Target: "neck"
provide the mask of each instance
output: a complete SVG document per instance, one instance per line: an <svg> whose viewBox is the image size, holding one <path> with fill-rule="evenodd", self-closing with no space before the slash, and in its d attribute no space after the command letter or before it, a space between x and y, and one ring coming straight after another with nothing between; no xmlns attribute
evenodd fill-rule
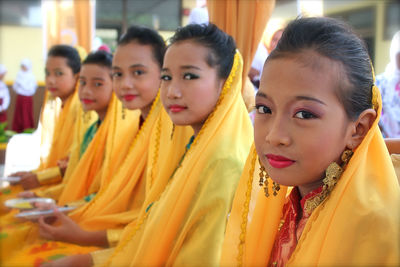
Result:
<svg viewBox="0 0 400 267"><path fill-rule="evenodd" d="M150 103L150 104L142 108L141 109L141 116L143 120L145 120L149 113L151 109L152 103Z"/></svg>
<svg viewBox="0 0 400 267"><path fill-rule="evenodd" d="M299 191L302 198L319 187L323 185L323 183L322 179L307 184L299 185L298 186Z"/></svg>
<svg viewBox="0 0 400 267"><path fill-rule="evenodd" d="M106 115L107 111L107 109L100 111L96 111L97 114L100 121L103 121Z"/></svg>
<svg viewBox="0 0 400 267"><path fill-rule="evenodd" d="M72 97L73 91L72 93L68 95L63 97L59 97L61 100L61 107L64 107L65 104L70 97L71 95Z"/></svg>

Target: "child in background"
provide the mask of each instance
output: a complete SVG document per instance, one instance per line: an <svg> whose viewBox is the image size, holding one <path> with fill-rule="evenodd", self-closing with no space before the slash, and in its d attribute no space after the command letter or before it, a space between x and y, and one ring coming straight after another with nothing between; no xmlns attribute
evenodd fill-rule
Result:
<svg viewBox="0 0 400 267"><path fill-rule="evenodd" d="M7 111L10 101L10 97L9 90L7 86L3 81L7 71L6 67L2 64L0 64L0 122L7 122Z"/></svg>
<svg viewBox="0 0 400 267"><path fill-rule="evenodd" d="M35 127L34 123L33 110L33 96L36 92L37 84L36 80L32 72L32 62L28 59L23 59L21 62L21 68L17 74L17 76L13 85L13 89L17 95L14 113L14 117L12 126L12 130L18 132L22 132L26 129L33 128Z"/></svg>

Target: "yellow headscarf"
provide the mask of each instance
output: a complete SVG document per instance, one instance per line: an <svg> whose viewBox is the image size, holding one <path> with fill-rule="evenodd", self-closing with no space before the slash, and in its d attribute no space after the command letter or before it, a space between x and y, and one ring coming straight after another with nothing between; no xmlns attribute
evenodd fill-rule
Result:
<svg viewBox="0 0 400 267"><path fill-rule="evenodd" d="M96 193L100 186L102 175L103 163L111 157L116 155L115 144L124 143L134 136L138 129L140 112L126 111L128 117L124 119L119 114L118 110L122 110L121 103L117 100L115 95L113 94L105 117L89 146L86 151L82 156L77 165L73 170L71 174L68 172L64 182L65 186L59 199L59 205L64 205L70 202L78 200L92 193ZM123 155L119 155L116 159L122 158ZM122 154L123 151L117 151Z"/></svg>
<svg viewBox="0 0 400 267"><path fill-rule="evenodd" d="M400 190L388 152L378 126L381 110L381 98L378 90L374 85L373 94L373 103L378 115L369 131L360 145L355 151L347 167L333 190L324 202L319 205L313 212L307 222L296 248L288 262L289 266L385 266L400 266ZM282 209L288 189L283 186L277 196L265 197L264 192L257 189L258 185L254 185L254 180L258 181L259 166L256 152L254 146L248 158L235 198L228 224L224 242L221 266L241 265L246 266L263 266L267 265L282 215Z"/></svg>
<svg viewBox="0 0 400 267"><path fill-rule="evenodd" d="M157 96L148 115L131 143L125 139L125 146L129 147L129 151L120 166L116 166L116 172L110 175L113 179L103 179L100 190L94 199L78 210L69 216L81 225L80 226L89 230L95 230L115 228L124 226L134 220L137 216L145 197L145 169L147 164L150 136L158 118L162 107L158 96ZM117 138L122 138L118 135Z"/></svg>
<svg viewBox="0 0 400 267"><path fill-rule="evenodd" d="M51 138L51 143L50 150L47 157L41 159L41 163L38 169L39 171L48 168L57 166L57 161L68 156L70 152L73 139L73 135L70 130L74 129L75 123L81 119L82 110L77 91L76 89L73 94L67 99L63 107L61 109L61 102L57 99L46 97L41 119L42 127L44 132L42 135L42 145L46 144L49 140L43 140L44 138ZM81 135L83 136L85 129L81 129Z"/></svg>
<svg viewBox="0 0 400 267"><path fill-rule="evenodd" d="M156 266L175 265L182 266L195 263L200 266L207 266L218 265L227 216L230 209L232 197L251 143L253 131L249 117L241 96L241 86L242 60L240 55L237 51L230 75L227 79L216 106L206 121L177 168L173 173L165 173L161 169L149 177L151 186L138 220L127 227L118 246L106 265L119 266ZM167 164L171 164L169 156L171 151L160 151L155 156L155 162Z"/></svg>

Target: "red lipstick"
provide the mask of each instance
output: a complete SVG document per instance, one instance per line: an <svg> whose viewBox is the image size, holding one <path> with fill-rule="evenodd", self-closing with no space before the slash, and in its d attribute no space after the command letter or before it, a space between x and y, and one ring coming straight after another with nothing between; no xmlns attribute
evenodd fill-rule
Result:
<svg viewBox="0 0 400 267"><path fill-rule="evenodd" d="M266 156L270 165L275 168L284 168L289 166L293 164L295 161L284 157L282 156L270 154L267 154Z"/></svg>
<svg viewBox="0 0 400 267"><path fill-rule="evenodd" d="M82 99L81 101L85 104L90 104L94 102L93 100L89 99Z"/></svg>
<svg viewBox="0 0 400 267"><path fill-rule="evenodd" d="M124 95L123 97L125 101L130 101L134 100L137 96L138 95L134 95L128 94L130 95Z"/></svg>
<svg viewBox="0 0 400 267"><path fill-rule="evenodd" d="M172 105L168 107L171 112L176 113L180 112L186 109L186 107L178 105Z"/></svg>

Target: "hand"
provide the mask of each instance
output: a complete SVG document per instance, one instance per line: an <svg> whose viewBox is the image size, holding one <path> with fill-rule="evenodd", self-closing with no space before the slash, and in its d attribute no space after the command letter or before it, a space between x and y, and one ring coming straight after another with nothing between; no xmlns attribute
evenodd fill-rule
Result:
<svg viewBox="0 0 400 267"><path fill-rule="evenodd" d="M34 198L38 196L33 192L31 191L25 191L18 193L17 197L18 196L20 198Z"/></svg>
<svg viewBox="0 0 400 267"><path fill-rule="evenodd" d="M16 172L8 175L8 176L13 177L21 177L31 172L23 171L19 171L21 172ZM21 183L19 182L10 182L11 185L15 185Z"/></svg>
<svg viewBox="0 0 400 267"><path fill-rule="evenodd" d="M58 160L57 164L60 169L61 174L63 177L68 166L69 158L70 157L65 157L65 158Z"/></svg>
<svg viewBox="0 0 400 267"><path fill-rule="evenodd" d="M77 267L89 267L93 265L93 263L92 258L90 254L80 254L76 255L68 256L55 260L56 261L47 262L43 264L40 265L40 267L68 267L72 266Z"/></svg>
<svg viewBox="0 0 400 267"><path fill-rule="evenodd" d="M57 222L56 226L51 225L47 222L46 222L44 217L40 217L38 221L39 223L39 232L41 237L51 240L66 242L82 245L85 245L85 243L87 232L81 229L78 224L77 224L65 214L61 213L58 209L54 209L54 216L51 218L55 218Z"/></svg>
<svg viewBox="0 0 400 267"><path fill-rule="evenodd" d="M40 185L36 174L31 172L28 172L20 176L21 178L20 185L25 189L23 190L27 190L39 187Z"/></svg>

